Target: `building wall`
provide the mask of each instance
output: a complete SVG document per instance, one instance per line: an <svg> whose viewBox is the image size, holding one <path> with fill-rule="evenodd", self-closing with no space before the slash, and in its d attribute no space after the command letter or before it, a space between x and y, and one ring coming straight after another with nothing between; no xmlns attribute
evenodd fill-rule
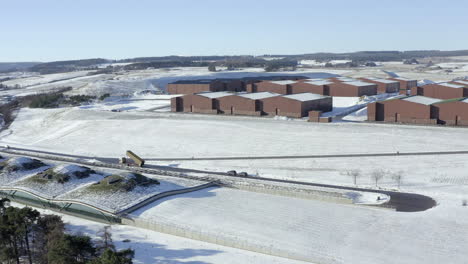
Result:
<svg viewBox="0 0 468 264"><path fill-rule="evenodd" d="M377 81L365 78L359 78L365 82L367 82L372 83L377 85L377 93L394 93L399 92L400 88L400 84L399 82L391 83L384 83Z"/></svg>
<svg viewBox="0 0 468 264"><path fill-rule="evenodd" d="M167 90L169 94L191 94L198 93L206 91L211 91L212 88L211 88L210 84L168 84L167 86Z"/></svg>
<svg viewBox="0 0 468 264"><path fill-rule="evenodd" d="M464 96L466 92L464 88L452 88L440 85L434 84L429 84L416 88L418 89L417 94L429 97L441 99L448 99L459 98L464 97Z"/></svg>
<svg viewBox="0 0 468 264"><path fill-rule="evenodd" d="M260 104L258 104L257 100L254 100L235 95L230 95L232 96L227 96L216 99L218 102L218 108L220 112L225 114L252 115L261 115L261 113Z"/></svg>
<svg viewBox="0 0 468 264"><path fill-rule="evenodd" d="M332 107L332 98L330 97L316 100L306 101L304 102L279 96L264 99L260 100L263 102L263 110L266 114L271 115L276 115L292 117L299 118L304 117L309 115L309 111L319 111L326 112L331 111Z"/></svg>
<svg viewBox="0 0 468 264"><path fill-rule="evenodd" d="M377 85L361 86L355 86L344 83L340 83L338 82L333 84L327 85L329 88L329 95L332 96L354 97L360 97L365 95L369 96L378 94L377 93Z"/></svg>
<svg viewBox="0 0 468 264"><path fill-rule="evenodd" d="M328 95L329 91L325 87L325 85L315 85L307 83L301 82L297 82L299 83L292 84L291 87L291 92L292 94L303 93L311 93L324 95Z"/></svg>
<svg viewBox="0 0 468 264"><path fill-rule="evenodd" d="M253 92L272 92L280 94L289 94L291 93L291 89L289 85L281 85L273 83L267 81L263 81L255 84L253 90Z"/></svg>
<svg viewBox="0 0 468 264"><path fill-rule="evenodd" d="M281 95L277 97L272 97L260 100L263 102L263 110L266 114L271 115L279 115L284 116L295 117L299 118L302 117L302 102L282 97Z"/></svg>
<svg viewBox="0 0 468 264"><path fill-rule="evenodd" d="M371 106L371 113L367 115L369 115L369 120L375 119L375 121L394 122L406 123L429 124L433 124L437 122L437 118L438 114L436 108L430 105L425 105L407 101L403 100L388 100L390 101L379 102L375 104L375 108L373 109L374 106ZM375 115L371 117L373 111L375 111Z"/></svg>
<svg viewBox="0 0 468 264"><path fill-rule="evenodd" d="M439 116L438 116L440 124L451 125L468 125L468 103L458 101L454 101L456 102L451 102L435 104L434 107L438 108L438 112Z"/></svg>
<svg viewBox="0 0 468 264"><path fill-rule="evenodd" d="M198 95L190 94L171 99L171 111L193 112L194 113L208 113L213 114L217 113L217 108L216 108L214 100L209 98Z"/></svg>
<svg viewBox="0 0 468 264"><path fill-rule="evenodd" d="M389 80L391 80L398 81L400 84L400 89L403 89L408 90L412 88L417 86L417 80L409 80L411 81L400 80L393 78L389 78Z"/></svg>
<svg viewBox="0 0 468 264"><path fill-rule="evenodd" d="M306 101L302 103L302 113L301 111L302 116L308 116L310 110L311 111L315 111L328 112L332 111L333 107L333 101L332 97L327 97L318 100Z"/></svg>

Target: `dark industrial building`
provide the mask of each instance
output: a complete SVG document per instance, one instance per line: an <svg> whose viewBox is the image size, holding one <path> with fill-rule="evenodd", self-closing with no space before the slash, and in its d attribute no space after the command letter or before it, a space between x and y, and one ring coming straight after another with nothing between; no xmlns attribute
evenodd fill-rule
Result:
<svg viewBox="0 0 468 264"><path fill-rule="evenodd" d="M247 87L247 92L253 92L251 93L260 92L271 92L281 94L291 94L292 90L292 84L296 84L296 81L290 80L280 80L278 81L263 81L255 83L253 83Z"/></svg>
<svg viewBox="0 0 468 264"><path fill-rule="evenodd" d="M267 80L272 81L293 80L308 79L304 76L287 75L283 76L279 75L274 75L272 76L261 76L255 77L231 78L208 79L190 80L182 80L167 84L167 92L170 94L191 94L203 92L209 92L226 91L239 92L248 90L252 91L252 84Z"/></svg>
<svg viewBox="0 0 468 264"><path fill-rule="evenodd" d="M329 90L329 86L327 85L333 84L333 82L325 80L306 80L304 81L300 81L295 83L291 85L291 92L292 94L303 93L311 93L323 95L329 95L330 91Z"/></svg>
<svg viewBox="0 0 468 264"><path fill-rule="evenodd" d="M167 90L169 94L191 94L203 92L231 91L239 92L241 91L245 91L245 82L241 80L224 80L221 79L217 80L201 80L179 81L175 82L167 85Z"/></svg>
<svg viewBox="0 0 468 264"><path fill-rule="evenodd" d="M391 80L398 81L400 84L400 94L410 95L410 91L413 87L417 87L418 83L417 84L417 80L410 79L402 77L394 77L388 79Z"/></svg>
<svg viewBox="0 0 468 264"><path fill-rule="evenodd" d="M352 97L371 96L377 94L377 86L376 84L360 81L355 81L343 82L337 81L327 85L329 88L329 95L331 96Z"/></svg>
<svg viewBox="0 0 468 264"><path fill-rule="evenodd" d="M393 80L383 79L377 78L373 78L369 77L371 78L358 78L362 81L372 83L377 85L377 92L378 94L385 93L398 93L400 90L400 82Z"/></svg>
<svg viewBox="0 0 468 264"><path fill-rule="evenodd" d="M237 115L244 115L259 116L264 114L263 109L263 99L279 96L279 94L267 92L260 92L258 93L242 93L234 94L217 98L218 103L218 107L219 113Z"/></svg>
<svg viewBox="0 0 468 264"><path fill-rule="evenodd" d="M468 98L463 98L461 99L451 100L447 100L433 105L438 109L438 123L446 125L457 125L468 126Z"/></svg>
<svg viewBox="0 0 468 264"><path fill-rule="evenodd" d="M433 105L440 102L443 100L421 96L411 96L406 98L387 100L388 101L377 102L369 104L367 108L368 112L368 121L374 121L395 122L402 123L427 124L437 124L438 116L438 109Z"/></svg>
<svg viewBox="0 0 468 264"><path fill-rule="evenodd" d="M204 92L200 93L194 94L189 94L182 96L171 98L171 111L176 112L191 112L195 113L218 114L218 103L217 99L221 97L228 96L232 95L234 93L224 92Z"/></svg>
<svg viewBox="0 0 468 264"><path fill-rule="evenodd" d="M411 90L411 95L418 95L435 98L442 99L451 99L464 97L468 97L468 87L462 85L450 83L443 83L439 84L430 84L424 85L420 87L413 87Z"/></svg>
<svg viewBox="0 0 468 264"><path fill-rule="evenodd" d="M332 97L309 93L305 93L290 95L282 95L268 92L250 93L214 92L202 92L204 93L193 94L176 97L171 99L171 111L176 112L186 112L212 114L222 114L245 115L259 116L264 115L278 115L301 118L308 115L308 111L317 111L326 112L331 111L333 106Z"/></svg>
<svg viewBox="0 0 468 264"><path fill-rule="evenodd" d="M294 94L267 98L262 100L263 102L263 110L266 114L271 115L275 115L292 117L299 118L304 117L309 115L309 111L317 111L328 112L332 110L333 104L332 97L309 93L302 93L298 94Z"/></svg>

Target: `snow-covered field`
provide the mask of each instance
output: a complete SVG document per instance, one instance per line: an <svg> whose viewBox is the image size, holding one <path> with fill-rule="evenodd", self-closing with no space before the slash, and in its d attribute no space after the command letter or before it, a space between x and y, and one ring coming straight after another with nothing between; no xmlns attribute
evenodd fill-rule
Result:
<svg viewBox="0 0 468 264"><path fill-rule="evenodd" d="M113 225L111 228L112 238L118 250L122 249L131 248L135 250L135 257L132 263L139 264L148 264L152 263L161 264L201 264L216 263L235 264L243 263L262 264L266 263L275 264L301 264L307 262L296 261L227 247L169 235L148 230L128 226L118 225ZM39 209L35 208L43 214L58 214L66 224L66 231L73 234L82 234L90 236L94 240L98 239L97 233L103 229L105 224L89 221L84 219L62 214L54 211ZM12 203L13 206L20 207L24 206L20 204ZM130 240L130 242L124 242L124 240Z"/></svg>
<svg viewBox="0 0 468 264"><path fill-rule="evenodd" d="M137 186L132 190L127 192L121 191L96 191L87 186L84 187L71 192L66 193L57 197L59 199L68 199L80 201L112 212L118 212L137 204L146 199L162 192L187 188L203 184L205 183L193 180L179 179L161 176L156 179L161 183L148 186Z"/></svg>
<svg viewBox="0 0 468 264"><path fill-rule="evenodd" d="M273 251L278 250L287 251L292 254L309 258L312 262L327 263L463 263L468 255L463 245L468 242L468 218L459 216L468 210L460 205L438 207L427 212L406 214L387 210L367 207L357 207L255 193L221 188L204 190L174 198L161 200L134 213L137 217L160 222L165 222L208 233L234 237L247 243L255 243L272 247Z"/></svg>
<svg viewBox="0 0 468 264"><path fill-rule="evenodd" d="M379 168L385 170L385 177L377 183L378 188L398 189L395 173L403 175L400 190L425 194L436 199L438 206L423 213L399 213L387 210L325 203L224 189L212 189L175 197L158 202L137 213L141 218L164 220L208 232L223 232L267 246L271 245L305 254L324 263L464 263L468 255L463 247L468 241L468 218L462 200L468 200L468 155L449 155L269 160L151 160L158 158L188 158L248 156L314 155L329 154L468 150L468 130L464 128L356 123L341 122L325 124L266 118L148 112L166 110L170 98L159 95L133 95L150 87L164 89L166 83L182 79L243 77L258 74L260 70L212 73L200 68L133 71L113 76L98 76L92 81L76 82L71 93L86 93L98 95L108 92L115 93L114 98L78 108L42 109L22 109L10 127L0 133L0 144L56 152L99 157L119 157L129 148L148 160L148 164L224 172L232 169L268 177L353 186L353 179L346 174L351 170L360 169L357 185L376 188L371 173ZM257 258L259 254L249 253L253 259L231 248L227 253L183 259L170 259L171 253L164 252L159 245L171 239L157 233L149 239L136 238L129 244L141 248L136 257L145 263L163 261L154 257L151 246L169 259L163 259L170 263L198 262L229 263L275 263L276 258ZM463 71L446 74L434 71L416 71L414 65L403 65L399 63L383 63L382 67L359 69L327 70L327 74L341 74L353 77L386 77L385 69L403 77L444 81L468 74ZM334 98L334 114L342 114L365 103L357 98ZM346 116L343 120L360 121L367 115L364 108ZM316 77L323 75L323 69L309 69L294 74ZM216 246L183 239L191 247L222 248ZM127 227L116 227L126 238L134 229ZM42 84L30 87L30 92L48 87L53 84ZM167 242L179 249L181 242ZM14 179L23 180L28 175L17 175ZM86 229L97 224L87 223L81 227ZM185 252L175 251L174 255L183 256ZM118 114L109 110L122 110Z"/></svg>

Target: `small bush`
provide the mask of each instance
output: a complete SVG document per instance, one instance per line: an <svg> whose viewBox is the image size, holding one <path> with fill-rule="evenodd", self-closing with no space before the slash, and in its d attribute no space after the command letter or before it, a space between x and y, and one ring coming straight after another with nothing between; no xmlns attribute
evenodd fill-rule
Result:
<svg viewBox="0 0 468 264"><path fill-rule="evenodd" d="M39 95L31 99L29 106L31 108L54 108L58 107L60 102L63 98L64 97L62 93L56 93L52 94L45 94Z"/></svg>

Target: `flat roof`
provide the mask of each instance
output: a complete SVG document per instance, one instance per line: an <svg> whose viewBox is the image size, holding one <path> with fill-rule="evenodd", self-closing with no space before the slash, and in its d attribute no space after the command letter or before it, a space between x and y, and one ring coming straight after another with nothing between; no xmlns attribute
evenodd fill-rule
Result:
<svg viewBox="0 0 468 264"><path fill-rule="evenodd" d="M220 92L205 92L197 93L194 95L199 95L205 97L213 99L214 98L218 98L231 95L235 95L233 94L235 93L222 91Z"/></svg>
<svg viewBox="0 0 468 264"><path fill-rule="evenodd" d="M402 99L403 100L416 103L427 105L433 105L431 104L437 103L442 101L444 100L439 99L422 96L412 96Z"/></svg>
<svg viewBox="0 0 468 264"><path fill-rule="evenodd" d="M398 83L398 81L385 79L377 78L364 78L367 79L377 82L389 84L392 83Z"/></svg>
<svg viewBox="0 0 468 264"><path fill-rule="evenodd" d="M416 80L403 77L392 77L392 79L394 79L404 81L416 81Z"/></svg>
<svg viewBox="0 0 468 264"><path fill-rule="evenodd" d="M351 81L356 81L357 79L347 77L344 77L340 78L335 78L337 79L344 82Z"/></svg>
<svg viewBox="0 0 468 264"><path fill-rule="evenodd" d="M465 88L465 86L464 85L460 85L448 83L441 83L439 84L438 85L449 87L452 88Z"/></svg>
<svg viewBox="0 0 468 264"><path fill-rule="evenodd" d="M286 85L295 83L298 81L286 80L282 80L278 81L269 81L272 83L280 85Z"/></svg>
<svg viewBox="0 0 468 264"><path fill-rule="evenodd" d="M260 92L256 93L248 93L236 94L242 97L254 100L261 99L269 98L272 97L279 96L280 94L269 92Z"/></svg>
<svg viewBox="0 0 468 264"><path fill-rule="evenodd" d="M333 82L325 80L316 80L312 81L307 81L303 83L306 83L314 85L319 85L317 86L324 85L333 84Z"/></svg>
<svg viewBox="0 0 468 264"><path fill-rule="evenodd" d="M350 81L344 82L344 83L355 86L367 86L374 85L376 84L361 81L357 80L355 81Z"/></svg>
<svg viewBox="0 0 468 264"><path fill-rule="evenodd" d="M452 81L454 82L466 85L468 85L468 81L464 80L459 80L457 81Z"/></svg>
<svg viewBox="0 0 468 264"><path fill-rule="evenodd" d="M297 93L299 94L284 95L283 97L300 101L308 101L321 99L329 97L330 96L324 96L319 94L307 93Z"/></svg>

